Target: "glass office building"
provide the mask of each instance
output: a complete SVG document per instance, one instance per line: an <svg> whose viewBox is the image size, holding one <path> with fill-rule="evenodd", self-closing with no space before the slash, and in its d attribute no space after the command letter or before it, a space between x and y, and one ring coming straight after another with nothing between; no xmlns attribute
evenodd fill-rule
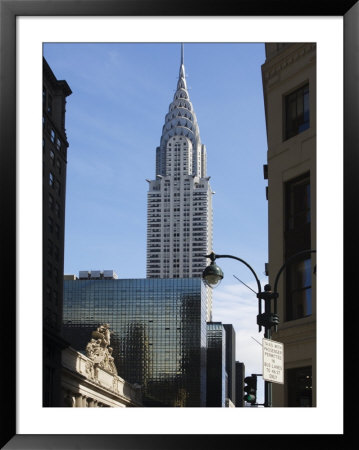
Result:
<svg viewBox="0 0 359 450"><path fill-rule="evenodd" d="M225 407L227 396L228 398L228 376L226 370L226 332L222 322L208 322L207 325L207 406L212 407Z"/></svg>
<svg viewBox="0 0 359 450"><path fill-rule="evenodd" d="M119 375L129 382L141 384L145 406L206 406L206 290L200 278L193 278L175 279L73 279L64 281L64 313L63 318L64 336L76 350L84 352L92 332L100 323L109 323L112 331L111 345Z"/></svg>

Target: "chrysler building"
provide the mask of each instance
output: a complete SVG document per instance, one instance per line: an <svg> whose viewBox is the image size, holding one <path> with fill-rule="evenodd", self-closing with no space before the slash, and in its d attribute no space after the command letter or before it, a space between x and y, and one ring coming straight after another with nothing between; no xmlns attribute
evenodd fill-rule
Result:
<svg viewBox="0 0 359 450"><path fill-rule="evenodd" d="M181 52L181 60L177 85L173 100L166 115L159 146L156 150L156 176L154 180L147 180L149 184L147 220L147 278L185 278L200 277L208 262L205 256L212 251L212 192L206 172L206 148L201 142L198 124L192 104L190 100L186 82L182 43Z"/></svg>

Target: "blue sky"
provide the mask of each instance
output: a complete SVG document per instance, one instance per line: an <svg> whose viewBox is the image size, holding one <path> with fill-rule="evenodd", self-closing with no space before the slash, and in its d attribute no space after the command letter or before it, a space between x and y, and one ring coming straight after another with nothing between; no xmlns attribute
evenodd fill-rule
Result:
<svg viewBox="0 0 359 450"><path fill-rule="evenodd" d="M120 278L144 278L146 262L146 220L148 179L155 178L155 151L159 143L165 116L175 91L180 62L180 43L100 44L44 44L44 55L58 79L65 79L74 93L67 100L66 129L69 142L66 195L65 258L65 274L78 274L79 270L114 269ZM264 265L267 260L267 205L263 172L267 151L261 69L265 59L264 44L185 43L184 59L190 96L198 120L202 142L207 148L207 173L211 178L211 187L216 193L213 199L214 251L219 254L232 254L247 261L265 284ZM261 347L255 340L262 341L256 324L257 302L256 295L236 280L233 274L255 289L253 276L244 265L229 259L218 260L226 276L214 293L213 320L233 324L237 335L237 359L246 364L246 374L261 373Z"/></svg>

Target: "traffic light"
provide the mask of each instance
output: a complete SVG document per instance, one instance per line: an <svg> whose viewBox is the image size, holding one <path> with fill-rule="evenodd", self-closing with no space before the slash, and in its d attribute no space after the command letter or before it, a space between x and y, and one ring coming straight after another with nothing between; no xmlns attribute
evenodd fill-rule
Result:
<svg viewBox="0 0 359 450"><path fill-rule="evenodd" d="M257 376L252 374L253 375L244 378L245 385L244 388L244 392L246 393L244 396L244 400L252 405L256 403L257 382Z"/></svg>

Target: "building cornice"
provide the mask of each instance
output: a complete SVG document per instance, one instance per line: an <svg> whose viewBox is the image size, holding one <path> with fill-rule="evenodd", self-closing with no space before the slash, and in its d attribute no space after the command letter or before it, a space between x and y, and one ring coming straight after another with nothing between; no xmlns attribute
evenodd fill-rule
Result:
<svg viewBox="0 0 359 450"><path fill-rule="evenodd" d="M46 77L47 81L51 84L53 89L62 91L62 92L65 98L66 97L72 94L72 91L68 84L65 80L58 80L44 57L43 58L43 72Z"/></svg>
<svg viewBox="0 0 359 450"><path fill-rule="evenodd" d="M285 49L269 60L262 65L262 69L263 83L268 83L268 81L274 77L279 73L285 69L292 65L310 53L316 51L316 43L306 43L302 44L294 44ZM296 49L292 50L294 45Z"/></svg>

